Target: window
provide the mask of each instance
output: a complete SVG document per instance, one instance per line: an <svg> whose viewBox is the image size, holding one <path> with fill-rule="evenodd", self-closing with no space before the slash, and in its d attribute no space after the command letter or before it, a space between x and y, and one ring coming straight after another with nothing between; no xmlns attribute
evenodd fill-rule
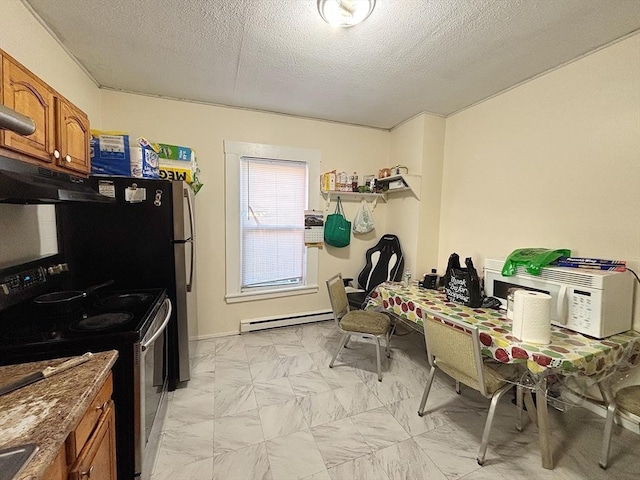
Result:
<svg viewBox="0 0 640 480"><path fill-rule="evenodd" d="M319 178L320 155L317 151L276 146L225 141L226 217L226 302L235 302L317 292L317 249L304 247L304 209L318 209L319 186L317 182L309 180Z"/></svg>
<svg viewBox="0 0 640 480"><path fill-rule="evenodd" d="M307 162L241 157L240 227L241 231L241 291L247 291L256 288L304 284L304 256L305 258L303 213L307 204Z"/></svg>

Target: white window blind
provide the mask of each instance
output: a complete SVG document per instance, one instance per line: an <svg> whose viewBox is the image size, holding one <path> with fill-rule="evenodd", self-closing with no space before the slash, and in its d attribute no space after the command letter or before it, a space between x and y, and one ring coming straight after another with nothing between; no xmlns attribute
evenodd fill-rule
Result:
<svg viewBox="0 0 640 480"><path fill-rule="evenodd" d="M304 211L307 207L308 189L308 173L307 162L301 161L268 159L241 156L240 195L241 291L278 286L297 286L305 284L306 249L304 243Z"/></svg>

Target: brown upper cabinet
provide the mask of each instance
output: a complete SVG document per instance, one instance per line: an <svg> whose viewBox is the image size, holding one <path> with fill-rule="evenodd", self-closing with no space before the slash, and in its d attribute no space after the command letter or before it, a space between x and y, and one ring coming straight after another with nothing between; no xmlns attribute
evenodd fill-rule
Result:
<svg viewBox="0 0 640 480"><path fill-rule="evenodd" d="M36 126L35 132L27 137L7 130L0 131L0 151L6 156L28 162L47 166L52 169L87 176L90 170L90 156L89 149L90 135L89 120L85 113L80 110L18 62L1 50L2 59L2 80L0 92L3 105L31 118Z"/></svg>

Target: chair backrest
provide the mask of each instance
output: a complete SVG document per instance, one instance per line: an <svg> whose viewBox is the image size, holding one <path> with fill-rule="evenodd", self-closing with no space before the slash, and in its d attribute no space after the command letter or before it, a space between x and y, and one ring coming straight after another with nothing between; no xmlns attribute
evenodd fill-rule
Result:
<svg viewBox="0 0 640 480"><path fill-rule="evenodd" d="M366 251L366 261L365 266L358 276L358 281L359 287L365 290L367 295L380 284L386 281L399 281L402 276L404 265L404 259L399 239L396 235L388 234L384 234L380 239L376 245Z"/></svg>
<svg viewBox="0 0 640 480"><path fill-rule="evenodd" d="M484 372L479 334L477 327L450 319L444 320L424 315L424 331L427 349L428 360L431 365L435 366L454 379L478 391L485 397L489 396L485 384Z"/></svg>
<svg viewBox="0 0 640 480"><path fill-rule="evenodd" d="M340 320L346 313L350 311L349 303L341 273L339 273L326 281L330 300L335 321L339 325Z"/></svg>

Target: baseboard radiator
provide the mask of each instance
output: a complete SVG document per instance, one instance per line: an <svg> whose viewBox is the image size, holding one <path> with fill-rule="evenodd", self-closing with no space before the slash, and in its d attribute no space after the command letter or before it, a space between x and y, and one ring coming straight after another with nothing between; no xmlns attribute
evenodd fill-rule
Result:
<svg viewBox="0 0 640 480"><path fill-rule="evenodd" d="M282 316L275 316L241 320L240 325L240 333L271 328L309 323L333 319L333 315L331 310L325 310L321 311L303 312L297 314L293 314Z"/></svg>

